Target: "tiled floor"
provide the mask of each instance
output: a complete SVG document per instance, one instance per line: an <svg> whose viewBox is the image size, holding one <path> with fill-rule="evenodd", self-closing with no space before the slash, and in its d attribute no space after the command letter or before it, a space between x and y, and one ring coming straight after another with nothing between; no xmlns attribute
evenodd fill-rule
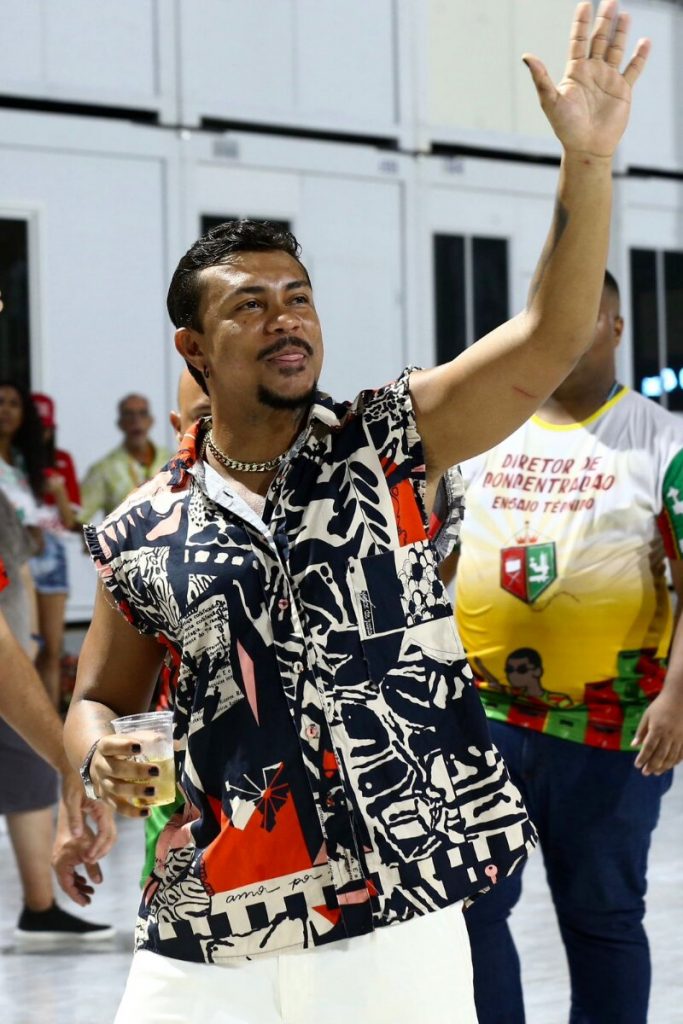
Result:
<svg viewBox="0 0 683 1024"><path fill-rule="evenodd" d="M47 954L19 954L12 946L12 931L19 908L16 880L5 833L0 838L0 1024L111 1024L130 961L131 932L138 896L136 885L142 850L141 830L137 822L121 821L119 843L104 864L105 878L89 917L113 923L120 929L117 939L102 951L75 952L63 949ZM683 886L679 883L683 858L683 773L665 802L651 857L648 927L653 948L654 986L649 1024L683 1024ZM525 896L516 914L515 930L523 962L529 1024L567 1024L567 978L560 941L545 888L540 857L535 856L526 871Z"/></svg>

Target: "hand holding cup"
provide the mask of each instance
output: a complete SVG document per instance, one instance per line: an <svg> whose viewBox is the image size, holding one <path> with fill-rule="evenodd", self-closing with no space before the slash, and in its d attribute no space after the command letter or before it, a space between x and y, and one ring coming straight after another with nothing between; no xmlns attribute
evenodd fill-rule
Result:
<svg viewBox="0 0 683 1024"><path fill-rule="evenodd" d="M127 716L112 720L113 735L103 736L91 761L90 774L98 796L122 814L131 817L146 817L150 807L174 802L176 792L172 732L173 714L169 711Z"/></svg>

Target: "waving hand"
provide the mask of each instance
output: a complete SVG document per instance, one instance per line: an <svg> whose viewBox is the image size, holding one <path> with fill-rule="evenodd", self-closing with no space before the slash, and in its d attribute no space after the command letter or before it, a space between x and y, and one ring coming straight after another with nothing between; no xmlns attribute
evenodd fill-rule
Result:
<svg viewBox="0 0 683 1024"><path fill-rule="evenodd" d="M527 53L523 58L531 73L543 110L559 140L568 151L581 152L593 157L609 157L614 153L628 122L632 88L644 68L650 49L650 40L640 39L628 64L622 74L620 67L623 61L629 22L628 14L618 12L617 0L604 0L598 11L591 31L592 7L590 2L578 3L571 31L568 60L562 80L555 86L541 60Z"/></svg>

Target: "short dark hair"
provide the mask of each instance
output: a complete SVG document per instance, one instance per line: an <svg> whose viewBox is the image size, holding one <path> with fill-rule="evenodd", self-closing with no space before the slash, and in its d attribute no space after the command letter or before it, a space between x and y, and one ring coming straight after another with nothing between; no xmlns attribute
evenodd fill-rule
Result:
<svg viewBox="0 0 683 1024"><path fill-rule="evenodd" d="M200 274L204 269L230 262L231 257L240 252L271 251L282 251L293 257L301 266L310 284L309 274L299 259L301 248L296 238L290 231L267 221L241 219L222 223L213 228L194 242L179 262L171 280L167 297L167 307L170 318L176 328L187 327L202 333L202 325L199 315L201 296Z"/></svg>
<svg viewBox="0 0 683 1024"><path fill-rule="evenodd" d="M604 279L604 288L612 291L619 300L620 297L620 290L617 281L610 271L606 269Z"/></svg>
<svg viewBox="0 0 683 1024"><path fill-rule="evenodd" d="M300 258L301 248L295 236L288 230L268 221L240 219L225 222L214 227L194 242L179 262L172 277L167 296L167 309L171 320L176 328L188 327L202 333L203 327L199 314L201 295L200 273L210 267L230 262L231 257L241 252L270 251L283 251L299 263L310 285L310 277ZM201 372L186 361L189 372L205 393L209 394L206 382Z"/></svg>
<svg viewBox="0 0 683 1024"><path fill-rule="evenodd" d="M509 670L509 664L512 659L518 660L523 659L527 660L533 668L543 670L543 666L541 656L537 650L530 648L520 648L509 653L506 658L505 668L506 674Z"/></svg>

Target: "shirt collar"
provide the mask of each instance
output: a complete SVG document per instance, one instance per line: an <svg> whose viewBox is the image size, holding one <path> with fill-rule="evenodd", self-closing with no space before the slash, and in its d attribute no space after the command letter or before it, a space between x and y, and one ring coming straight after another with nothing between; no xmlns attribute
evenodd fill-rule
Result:
<svg viewBox="0 0 683 1024"><path fill-rule="evenodd" d="M330 429L337 430L341 428L342 422L339 418L335 409L335 404L332 398L327 394L321 391L316 391L312 405L308 417L308 426L314 420L318 420Z"/></svg>
<svg viewBox="0 0 683 1024"><path fill-rule="evenodd" d="M199 454L202 441L211 417L203 417L195 422L182 437L179 448L168 464L168 468L171 474L171 486L173 490L181 489L186 485L188 476L199 459ZM306 426L293 446L291 452L292 456L298 452L305 436L313 421L318 421L331 430L339 430L343 425L337 414L334 401L327 393L316 391L308 416Z"/></svg>

